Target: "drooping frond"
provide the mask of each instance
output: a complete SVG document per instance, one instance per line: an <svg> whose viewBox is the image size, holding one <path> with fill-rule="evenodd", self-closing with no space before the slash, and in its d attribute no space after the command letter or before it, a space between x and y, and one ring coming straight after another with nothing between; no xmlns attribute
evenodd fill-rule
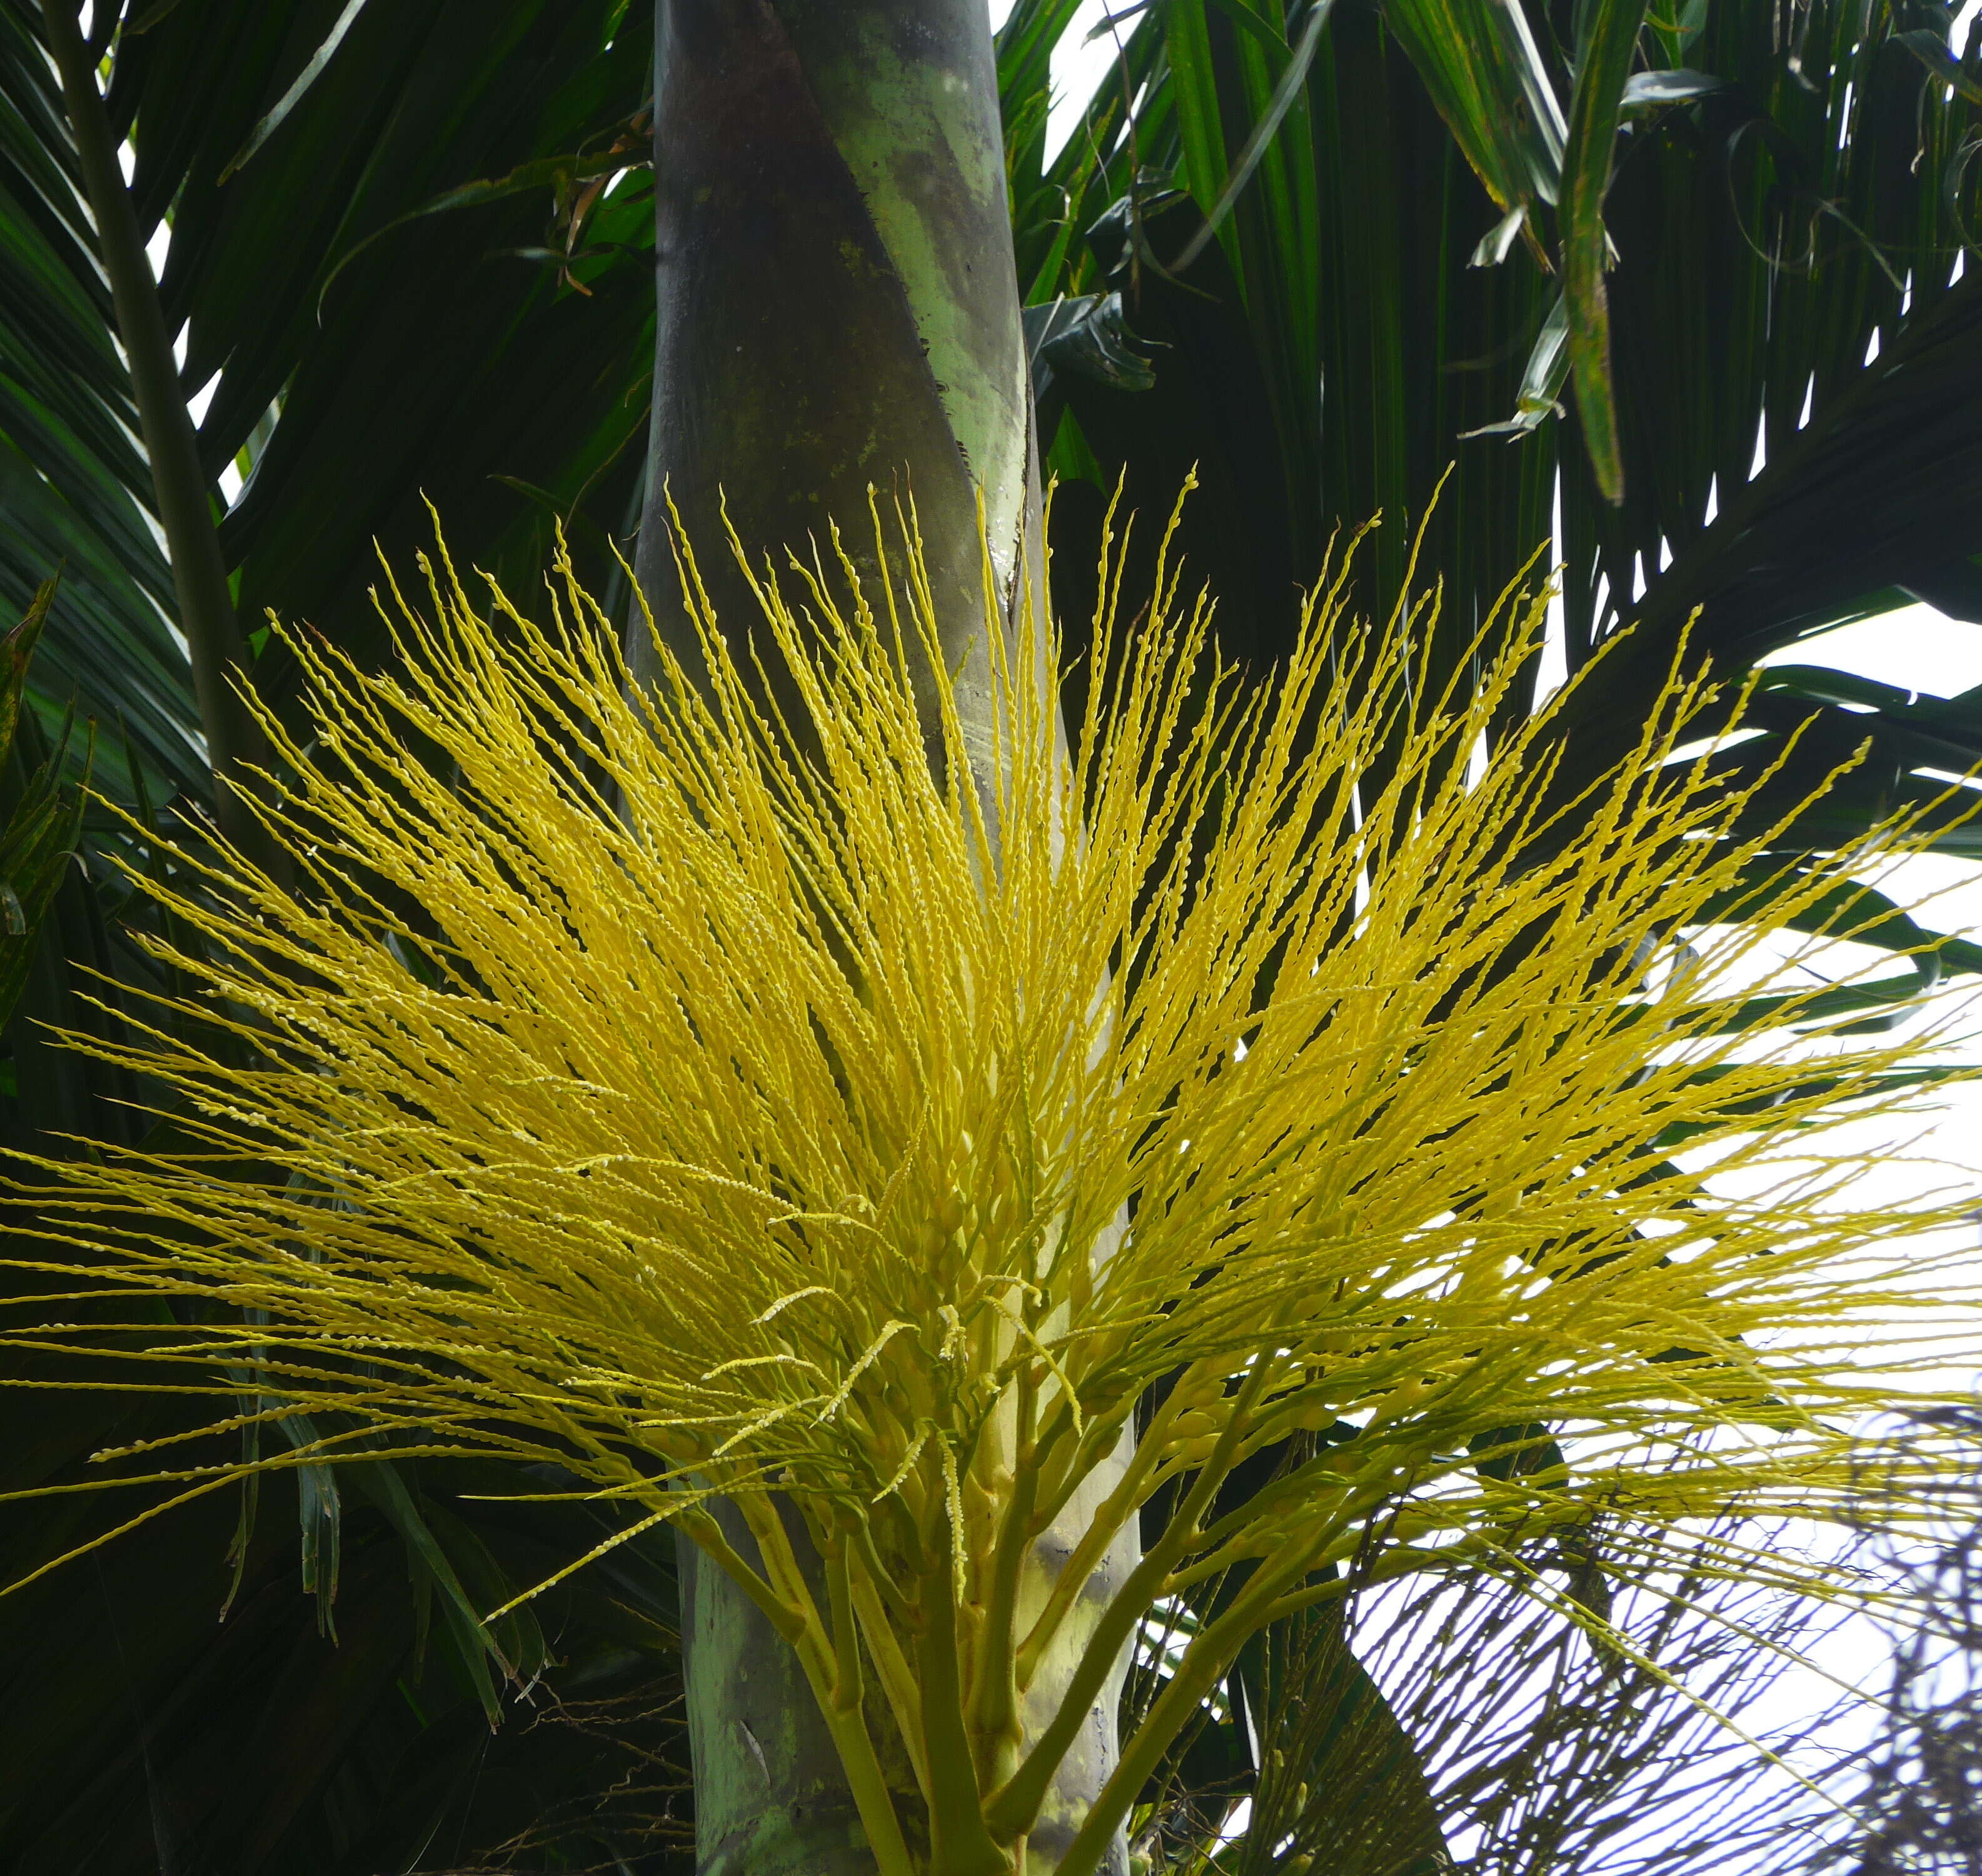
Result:
<svg viewBox="0 0 1982 1876"><path fill-rule="evenodd" d="M1210 609L1170 575L1136 629L1099 622L1085 721L1062 736L1046 659L996 658L988 713L926 681L935 629L913 576L849 609L822 578L762 591L755 662L700 619L700 659L632 689L599 614L574 586L548 626L494 594L485 616L442 563L419 613L394 596L402 661L382 676L301 636L312 729L298 737L263 710L285 792L269 821L302 883L292 896L230 855L155 891L196 943L172 956L191 1003L112 1057L169 1091L176 1144L40 1165L49 1266L88 1251L89 1283L200 1303L165 1359L245 1413L331 1415L314 1460L411 1447L553 1460L647 1516L677 1516L789 1624L822 1688L854 1656L789 1572L722 1555L700 1498L780 1487L850 1574L849 1601L907 1732L920 1722L890 1631L933 1572L952 1586L967 1712L996 1730L1114 1534L1153 1500L1170 1519L1131 1587L1146 1600L1243 1565L1251 1621L1328 1593L1316 1571L1355 1557L1367 1576L1492 1560L1505 1533L1605 1515L1657 1527L1744 1507L1825 1517L1853 1493L1855 1424L1918 1360L1900 1323L1953 1306L1952 1268L1884 1241L1950 1222L1972 1199L1854 1207L1852 1156L1813 1129L1914 1101L1910 1042L1850 1036L1800 965L1855 854L1788 874L1783 830L1677 750L1727 708L1677 673L1601 786L1571 802L1554 787L1547 715L1501 734L1523 646L1466 694L1421 696L1410 630L1354 624L1337 586L1318 593L1286 666L1249 686L1212 649ZM1009 1560L1123 1443L1135 1445L1054 1597L1015 1627ZM986 1815L1000 1841L1026 1824L1039 1768L986 1752ZM1234 1510L1217 1487L1249 1456L1293 1440L1295 1461ZM1759 1037L1743 1020L1757 996L1787 999ZM1136 1611L1093 1642L1113 1658ZM1549 1427L1575 1438L1537 1464Z"/></svg>

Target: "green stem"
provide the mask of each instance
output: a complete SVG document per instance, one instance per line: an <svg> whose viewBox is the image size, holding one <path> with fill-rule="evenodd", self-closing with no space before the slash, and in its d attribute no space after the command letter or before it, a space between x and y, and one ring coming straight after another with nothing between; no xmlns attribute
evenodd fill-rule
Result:
<svg viewBox="0 0 1982 1876"><path fill-rule="evenodd" d="M1063 1571L1047 1601L1017 1651L1016 1677L1021 1687L1029 1685L1040 1657L1051 1645L1068 1611L1127 1520L1148 1494L1149 1476L1155 1464L1153 1456L1173 1412L1167 1402L1147 1434L1138 1443L1121 1480L1104 1501ZM1120 1423L1109 1422L1106 1432L1110 1444L1120 1437Z"/></svg>
<svg viewBox="0 0 1982 1876"><path fill-rule="evenodd" d="M863 1557L862 1570L852 1578L852 1594L856 1614L874 1665L876 1678L888 1704L924 1802L928 1801L929 1780L923 1742L920 1693L914 1674L890 1618L890 1610L871 1577L875 1566Z"/></svg>
<svg viewBox="0 0 1982 1876"><path fill-rule="evenodd" d="M916 1654L928 1776L932 1864L946 1876L1007 1876L1013 1860L998 1848L986 1825L974 1758L965 1721L953 1586L951 1545L941 1544L936 1565L923 1579Z"/></svg>
<svg viewBox="0 0 1982 1876"><path fill-rule="evenodd" d="M1029 1425L1033 1391L1029 1380L1021 1380L1015 1411L1019 1431L1015 1449L1013 1490L996 1541L978 1653L977 1689L971 1725L979 1745L979 1776L984 1788L993 1788L1014 1770L1022 1737L1014 1657L1018 1594L1024 1558L1033 1537L1032 1520L1036 1497L1037 1473Z"/></svg>
<svg viewBox="0 0 1982 1876"><path fill-rule="evenodd" d="M1188 1647L1170 1681L1127 1745L1061 1861L1055 1876L1093 1876L1138 1794L1165 1752L1245 1642L1263 1625L1289 1585L1308 1573L1319 1546L1313 1542L1276 1570L1262 1567L1253 1581L1217 1620L1203 1629Z"/></svg>
<svg viewBox="0 0 1982 1876"><path fill-rule="evenodd" d="M157 287L120 168L106 110L72 0L43 0L47 39L56 66L130 376L191 663L195 694L214 779L215 821L230 842L266 868L274 850L232 786L265 754L265 739L233 684L246 670L247 660L197 448Z"/></svg>
<svg viewBox="0 0 1982 1876"><path fill-rule="evenodd" d="M866 1831L879 1876L917 1876L891 1793L859 1709L840 1711L829 1696L829 1688L813 1675L812 1664L801 1654L820 1704L822 1714L838 1752L859 1818Z"/></svg>
<svg viewBox="0 0 1982 1876"><path fill-rule="evenodd" d="M835 1707L842 1713L858 1711L863 1697L863 1681L856 1622L853 1606L849 1561L843 1536L829 1544L823 1557L828 1582L836 1664L833 1697Z"/></svg>

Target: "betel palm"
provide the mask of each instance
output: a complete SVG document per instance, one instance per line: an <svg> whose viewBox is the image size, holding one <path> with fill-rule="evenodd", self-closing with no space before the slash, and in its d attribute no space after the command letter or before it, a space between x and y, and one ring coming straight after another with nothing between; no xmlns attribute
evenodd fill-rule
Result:
<svg viewBox="0 0 1982 1876"><path fill-rule="evenodd" d="M372 532L402 542L420 524L416 492L423 485L442 501L459 543L482 561L512 570L542 559L546 516L572 514L581 552L588 516L612 524L631 512L640 452L626 446L646 415L642 353L652 305L640 279L646 208L638 174L613 183L602 197L589 186L630 161L645 102L646 53L642 9L524 8L413 18L365 9L242 10L183 0L126 18L99 8L92 22L99 51L117 38L109 103L114 126L138 122L135 184L141 227L170 205L174 216L162 310L168 331L192 314L187 376L225 365L205 428L205 469L212 472L244 438L255 468L249 490L222 527L222 548L236 566L239 607L252 620L271 598L349 643L373 646L361 601L369 562L359 549ZM1446 315L1464 296L1446 284L1406 295L1413 277L1437 283L1455 279L1481 227L1498 212L1466 180L1482 131L1466 129L1469 109L1490 127L1561 80L1546 20L1531 22L1539 78L1500 48L1493 58L1472 62L1470 92L1433 68L1440 48L1465 42L1490 15L1459 8L1401 35L1436 83L1424 95L1453 118L1456 145L1377 30L1378 16L1346 7L1323 28L1246 8L1153 10L1131 63L1156 60L1137 147L1163 161L1163 115L1193 68L1191 48L1202 46L1196 113L1200 152L1186 179L1210 206L1224 192L1214 165L1222 149L1237 153L1296 53L1312 60L1284 136L1267 145L1259 189L1239 196L1239 215L1206 256L1213 263L1272 203L1293 259L1341 240L1336 285L1285 260L1243 261L1239 279L1209 283L1211 298L1185 296L1163 313L1161 276L1135 245L1156 225L1160 204L1126 188L1128 146L1104 122L1079 194L1098 212L1119 199L1132 316L1170 348L1156 354L1156 392L1113 406L1113 418L1147 431L1136 454L1145 500L1166 502L1193 456L1206 460L1206 518L1192 539L1193 562L1210 569L1229 597L1225 633L1273 616L1275 532L1291 539L1298 520L1305 545L1282 548L1281 591L1306 569L1329 515L1355 517L1382 502L1393 518L1380 545L1399 539L1399 514L1413 517L1460 428L1493 421L1516 408L1518 369L1529 348L1519 322L1538 292L1519 244L1503 269L1480 278L1490 332ZM138 766L156 798L161 779L197 796L202 788L186 733L198 726L152 599L168 586L142 523L132 524L152 502L145 463L112 439L134 427L114 355L103 345L103 295L85 261L88 227L60 180L70 165L33 15L9 10L21 212L12 290L36 315L20 325L21 359L8 433L47 477L13 485L23 524L11 536L12 552L58 542L88 579L73 579L74 610L57 616L55 648L105 716L122 703ZM959 569L954 447L930 424L927 389L898 342L816 351L822 319L836 305L829 265L823 275L777 250L707 242L674 250L676 358L699 345L706 367L726 356L713 325L697 326L697 305L722 305L725 319L746 315L742 335L758 352L747 407L773 422L815 396L821 383L840 389L857 409L873 382L888 389L885 407L905 426L896 447L912 472L939 568ZM1960 535L1962 369L1959 346L1934 349L1924 327L1925 381L1890 335L1880 359L1891 361L1840 415L1835 447L1864 454L1862 422L1897 388L1947 421L1954 439L1945 449L1932 432L1889 423L1881 432L1903 463L1918 442L1949 523L1908 559L1904 534L1827 526L1809 576L1824 602L1787 614L1793 628L1838 614L1901 571L1927 577ZM1545 522L1550 429L1505 450L1485 440L1466 446L1476 457L1433 539L1456 631L1469 633ZM819 37L820 18L796 8L758 9L755 32L790 28L789 56L779 55L819 108L827 143L843 150L863 189L876 162L946 120L892 73L849 53L856 40ZM1714 15L1707 39L1676 22L1688 57L1732 72L1740 58L1748 102L1794 103L1782 87L1793 52L1797 84L1817 82L1827 103L1796 125L1820 165L1845 95L1846 64L1834 62L1820 82L1810 32L1773 38L1737 29L1744 14ZM1028 285L1049 299L1062 282L1035 235L1037 201L1024 185L1045 53L1069 19L1066 6L1019 8L1001 47ZM412 1556L440 1557L429 1581L445 1611L496 1601L478 1588L496 1577L516 1585L528 1562L513 1554L471 1570L474 1546L419 1485L378 1514L392 1520ZM1308 352L1301 308L1320 306L1343 334L1318 380L1338 400L1323 453L1343 450L1353 469L1365 448L1390 478L1373 491L1329 460L1321 484L1331 506L1290 514L1288 492L1314 486L1314 453L1300 454L1318 378L1303 379L1280 354ZM969 324L927 262L955 263L975 252L974 240L899 251L910 315L930 339L946 391L956 363L972 364ZM1630 383L1624 428L1627 508L1604 551L1620 570L1645 537L1644 516L1672 511L1676 547L1705 492L1661 493L1662 479L1633 473ZM988 342L976 366L987 374L988 402L959 380L957 410L969 444L985 411L1012 412L1009 333L996 332L995 281L980 282L973 312ZM1703 459L1719 463L1727 436L1751 421L1759 379L1751 370L1724 401L1647 398L1639 416L1656 436L1697 414L1717 449ZM1310 100L1320 100L1343 126L1333 168L1317 162L1318 187L1333 186L1350 212L1315 215L1286 166ZM719 135L798 135L805 115L697 119L697 105L679 105L660 135L701 142L699 159L722 177L749 173L742 158L726 165ZM1108 456L1107 422L1079 362L1107 338L1105 322L1092 321L1049 350L1063 389L1070 389L1088 449ZM1870 302L1846 297L1860 323L1841 319L1824 340L1825 377L1814 409L1830 410L1831 386L1850 387ZM1918 172L1908 169L1903 198L1930 216L1941 200L1941 183L1960 185L1953 134L1940 134ZM1884 58L1889 47L1924 75L1930 47L1893 36L1914 26L1881 14L1847 37L1854 58ZM1909 989L1937 968L1936 960L1960 965L1968 954L1950 944L1919 950L1920 935L1900 921L1887 920L1867 933L1917 954L1902 982ZM78 1113L92 1099L91 1079L66 1062L50 1087L71 1105L53 1110L36 1090L35 1117L59 1113L99 1134L102 1113ZM1894 723L1907 767L1930 730L1940 766L1966 766L1944 753L1960 713L1929 726L1930 706ZM390 1681L406 1647L388 1623L376 1656L382 1678L340 1711L383 1713L396 1705ZM111 1698L142 1705L171 1677L169 1647L158 1665L123 1674L107 1659L102 1672ZM720 270L756 254L778 290L740 305L721 291ZM1778 449L1754 506L1793 517L1807 502ZM340 1500L320 1479L303 1495L320 1559L341 1525ZM278 1817L305 1818L323 1768L301 1780L303 1794L271 1800L258 1840ZM677 73L692 72L699 8L676 8ZM1658 120L1660 136L1682 140L1719 103L1684 105ZM1689 251L1726 272L1727 229L1710 227ZM1648 232L1689 226L1670 201L1655 196L1643 213ZM879 209L872 215L891 267L905 222ZM211 1820L225 1812L225 1788L202 1788L182 1801ZM1620 305L1643 272L1622 231L1625 269L1611 278ZM279 693L283 682L279 643L268 641L262 678ZM1673 48L1652 35L1640 39L1642 62L1670 65ZM463 1674L489 1671L471 1631L461 1641ZM1927 94L1934 123L1959 123L1960 103ZM972 465L1023 462L993 437ZM673 458L682 500L691 506L708 496ZM1393 552L1377 576L1374 598L1396 585L1403 562ZM1057 563L1076 594L1087 544ZM1217 428L1236 412L1259 419L1250 439ZM439 1780L407 1808L445 1810ZM1781 147L1760 118L1741 145ZM1758 552L1746 519L1720 538ZM1077 254L1089 216L1062 215ZM1815 486L1829 486L1828 471L1813 452L1804 459ZM973 68L980 130L985 119L982 57ZM797 491L796 478L751 483L777 494ZM558 215L547 239L539 203L546 191ZM1780 395L1770 405L1771 422L1793 423ZM1090 271L1114 257L1096 235ZM1214 139L1206 129L1213 108L1230 119ZM1613 697L1607 722L1640 703ZM1538 209L1540 246L1552 246L1545 209ZM1571 592L1594 564L1579 552ZM1853 806L1860 826L1884 796ZM833 194L829 159L813 189ZM1904 486L1888 465L1874 486ZM1220 537L1242 551L1214 561ZM1410 186L1410 178L1437 175L1436 189ZM972 75L944 97L971 97ZM656 530L648 529L646 565L652 571ZM47 284L72 279L65 302ZM1445 372L1446 365L1484 364L1483 370ZM819 464L822 491L829 489L831 466ZM1077 163L1088 153L1081 140L1069 147ZM527 1646L506 1648L509 1659L527 1658ZM1089 609L1076 603L1063 609L1075 620ZM133 1778L141 1777L135 1748L128 1753ZM125 673L129 683L115 689L106 679ZM1869 140L1860 130L1849 142L1855 151ZM89 360L88 373L72 370L74 360ZM1563 21L1563 43L1575 44Z"/></svg>

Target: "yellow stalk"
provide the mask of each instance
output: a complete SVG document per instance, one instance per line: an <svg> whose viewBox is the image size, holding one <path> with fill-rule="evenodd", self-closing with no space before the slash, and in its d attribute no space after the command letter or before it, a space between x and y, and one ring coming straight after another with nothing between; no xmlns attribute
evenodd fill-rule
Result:
<svg viewBox="0 0 1982 1876"><path fill-rule="evenodd" d="M1415 653L1346 617L1337 568L1270 682L1242 686L1172 565L1135 630L1099 619L1086 719L1071 751L1057 732L1050 658L995 655L989 743L939 681L933 713L918 708L910 653L941 666L914 557L849 609L813 581L802 611L766 578L754 649L739 658L702 609L699 656L639 691L568 566L547 623L492 593L479 612L442 558L417 609L391 593L402 661L381 676L300 635L307 731L257 706L284 784L249 803L303 883L294 896L229 848L135 884L192 934L152 1025L70 1042L169 1092L179 1147L34 1162L36 1257L75 1293L197 1304L168 1347L135 1329L126 1351L239 1427L239 1370L333 1427L313 1460L339 1464L413 1448L557 1462L630 1518L675 1517L799 1650L886 1868L914 1868L866 1730L860 1681L872 1670L954 1854L1042 1870L1040 1793L1155 1596L1260 1560L1190 1670L1204 1674L1243 1626L1331 1594L1286 1571L1353 1556L1366 1578L1454 1567L1532 1520L1606 1516L1653 1530L1748 1510L1820 1520L1853 1513L1860 1424L1941 1354L1871 1338L1902 1313L1973 1306L1954 1263L1885 1247L1962 1218L1972 1193L1854 1204L1858 1155L1822 1131L1839 1118L1919 1110L1923 1094L1894 1080L1927 1046L1822 1020L1803 923L1867 860L1924 844L1923 816L1790 875L1790 822L1672 754L1720 704L1678 669L1608 777L1563 807L1547 720L1501 725L1540 613L1471 693L1427 698ZM1483 1478L1472 1440L1535 1422L1580 1429L1561 1477ZM1126 1582L1097 1595L1112 1542L1173 1482L1180 1508ZM1231 1467L1283 1438L1300 1447L1278 1484L1211 1515ZM814 1606L771 1494L796 1506L826 1557L829 1612ZM1904 1525L1945 1455L1921 1439L1877 1510ZM112 1328L6 1330L21 1352L112 1351ZM697 1493L732 1496L763 1554L761 1573L729 1550ZM1048 1583L1036 1542L1089 1501ZM1176 1387L1113 1473L1139 1400ZM1748 998L1788 998L1767 1032L1741 1026ZM1500 738L1481 774L1462 759L1490 729Z"/></svg>

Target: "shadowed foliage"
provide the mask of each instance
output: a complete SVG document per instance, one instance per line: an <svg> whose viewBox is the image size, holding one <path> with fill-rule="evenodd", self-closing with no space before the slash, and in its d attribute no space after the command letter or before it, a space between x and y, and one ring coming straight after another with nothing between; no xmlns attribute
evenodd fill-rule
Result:
<svg viewBox="0 0 1982 1876"><path fill-rule="evenodd" d="M1017 0L998 42L1012 212L1043 442L1061 476L1054 595L1077 650L1093 611L1095 538L1106 496L1125 472L1132 504L1164 511L1193 464L1203 485L1182 524L1192 575L1220 595L1221 641L1263 669L1290 643L1299 590L1333 534L1382 511L1358 589L1378 617L1407 584L1407 542L1423 529L1415 589L1443 582L1435 671L1460 667L1560 504L1566 656L1572 669L1628 618L1642 628L1563 718L1576 774L1635 736L1680 629L1726 674L1824 626L1919 596L1970 618L1979 610L1976 340L1981 281L1967 263L1982 65L1947 49L1954 8L1934 1L1158 0L1116 10L1122 52L1063 148L1046 151L1049 62L1073 0ZM628 603L606 542L637 552L654 329L652 14L627 0L463 0L419 8L299 0L98 0L106 122L131 159L138 233L172 235L155 298L158 336L184 338L181 390L212 384L197 427L199 489L258 684L293 719L295 668L262 609L273 606L372 663L387 655L366 596L375 536L402 558L428 527L422 495L440 505L463 558L525 589L546 562L556 522L616 622ZM133 939L183 936L107 863L118 853L157 881L183 880L168 851L210 799L207 739L76 146L35 0L0 0L0 606L20 617L59 565L5 804L26 843L9 877L38 943L3 938L24 1003L8 1030L8 1139L46 1150L62 1131L136 1143L139 1079L48 1046L44 1022L108 1040L145 990L174 988ZM517 1836L480 1769L504 1668L469 1625L530 1574L497 1516L435 1465L385 1506L325 1477L267 1489L229 1624L261 1623L321 1718L309 1740L271 1731L231 1790L266 1789L268 1809L227 1853L245 1868L366 1868L388 1842L430 1866L485 1862ZM118 1864L185 1862L202 1841L173 1823L175 1777L134 1745L182 1680L196 1690L169 1710L176 1751L209 1765L243 1749L210 1652L239 1517L158 1526L105 1559L158 1626L158 1660L133 1677L82 1573L0 1607L9 1660L38 1661L49 1634L88 1637L62 1717L48 1675L19 1678L10 1711L25 1768L0 1805L0 1844L58 1833L50 1795L117 1787ZM1747 720L1764 733L1716 758L1731 786L1786 758L1762 813L1870 739L1871 755L1788 845L1842 843L1982 755L1977 700L1914 696L1823 670L1775 669ZM1867 892L1812 909L1897 954L1894 970L1843 995L1871 1023L1894 1019L1922 990L1982 961ZM78 1394L9 1440L9 1489L80 1477L98 1447L166 1430ZM623 1661L579 1602L546 1647L602 1699L645 1701L666 1650ZM499 1736L545 1816L591 1788L544 1729ZM78 836L57 776L81 773L137 816L135 830L95 811L75 865L52 863ZM326 1604L344 1644L375 1664L426 1623L426 1680L365 1681L325 1636ZM596 1839L646 1869L672 1854L622 1829ZM36 1557L72 1527L7 1527L9 1555ZM523 1867L592 1854L518 1844ZM1125 582L1129 615L1149 596L1146 559ZM1243 1734L1216 1777L1251 1775Z"/></svg>

